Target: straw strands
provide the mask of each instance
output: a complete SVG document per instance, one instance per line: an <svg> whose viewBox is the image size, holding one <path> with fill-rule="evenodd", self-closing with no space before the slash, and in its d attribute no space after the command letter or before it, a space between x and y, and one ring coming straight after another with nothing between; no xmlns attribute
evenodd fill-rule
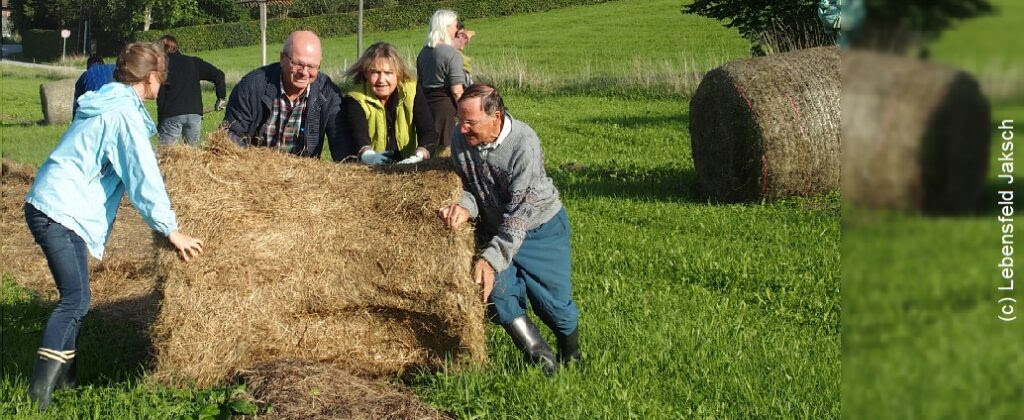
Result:
<svg viewBox="0 0 1024 420"><path fill-rule="evenodd" d="M480 361L485 360L484 316L478 290L469 277L474 242L469 228L451 232L435 217L436 209L459 198L461 183L448 162L385 170L295 157L268 149L235 147L222 133L214 136L208 151L183 146L163 149L159 162L182 230L204 240L205 254L190 264L182 263L173 251L162 246L156 264L164 299L154 330L156 361L154 377L167 383L209 385L228 379L239 370L283 357L330 363L362 376L398 375L412 368L440 365L447 356Z"/></svg>

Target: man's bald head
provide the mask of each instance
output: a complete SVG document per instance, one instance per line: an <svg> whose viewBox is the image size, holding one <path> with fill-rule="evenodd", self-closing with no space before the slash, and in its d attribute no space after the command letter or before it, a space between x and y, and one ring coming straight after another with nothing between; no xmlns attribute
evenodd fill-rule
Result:
<svg viewBox="0 0 1024 420"><path fill-rule="evenodd" d="M321 42L319 38L314 32L308 31L294 31L285 40L282 52L288 55L298 54L303 55L314 55L317 57L322 57Z"/></svg>
<svg viewBox="0 0 1024 420"><path fill-rule="evenodd" d="M321 42L317 35L310 31L297 31L290 34L285 41L281 55L282 79L286 93L290 96L294 96L305 90L317 77L322 57Z"/></svg>

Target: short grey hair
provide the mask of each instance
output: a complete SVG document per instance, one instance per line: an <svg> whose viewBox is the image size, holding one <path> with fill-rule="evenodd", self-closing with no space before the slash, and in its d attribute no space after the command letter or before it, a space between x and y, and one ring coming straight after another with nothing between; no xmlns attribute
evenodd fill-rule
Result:
<svg viewBox="0 0 1024 420"><path fill-rule="evenodd" d="M429 23L429 31L427 36L425 46L433 48L440 44L452 45L452 39L447 31L447 27L456 22L458 17L454 11L446 9L441 9L434 12Z"/></svg>
<svg viewBox="0 0 1024 420"><path fill-rule="evenodd" d="M286 55L291 56L292 51L293 47L293 36L294 32L288 35L285 40L282 49L282 53Z"/></svg>
<svg viewBox="0 0 1024 420"><path fill-rule="evenodd" d="M474 98L481 98L481 109L485 114L490 115L500 111L503 118L507 112L502 98L497 88L492 85L485 83L475 83L467 88L457 102L460 104L464 101Z"/></svg>

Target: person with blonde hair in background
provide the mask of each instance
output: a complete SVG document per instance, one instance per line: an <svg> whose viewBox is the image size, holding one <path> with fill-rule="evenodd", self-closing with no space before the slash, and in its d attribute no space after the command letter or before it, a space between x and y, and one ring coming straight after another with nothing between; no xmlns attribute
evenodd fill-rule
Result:
<svg viewBox="0 0 1024 420"><path fill-rule="evenodd" d="M417 56L417 70L418 80L425 94L433 116L435 130L439 136L440 156L447 156L455 123L456 103L462 94L467 82L462 56L453 46L453 40L456 34L458 17L453 11L441 9L435 12L430 19L429 30L425 44Z"/></svg>
<svg viewBox="0 0 1024 420"><path fill-rule="evenodd" d="M166 57L160 47L151 43L132 43L123 49L115 63L114 82L81 96L75 118L45 162L41 165L25 200L24 211L27 224L35 240L42 248L60 295L58 304L45 326L29 386L29 395L43 411L48 406L55 388L75 387L77 379L77 339L90 305L88 255L101 259L123 196L127 196L149 226L166 237L186 262L202 253L202 242L180 231L149 139L156 133L156 127L143 103L157 97L165 77Z"/></svg>
<svg viewBox="0 0 1024 420"><path fill-rule="evenodd" d="M430 157L430 151L436 147L437 139L429 106L398 52L391 44L379 42L370 46L357 61L347 70L346 77L354 84L342 100L342 115L345 119L337 125L343 127L349 142L359 147L358 155L363 163L374 165L396 162L400 164L418 163Z"/></svg>

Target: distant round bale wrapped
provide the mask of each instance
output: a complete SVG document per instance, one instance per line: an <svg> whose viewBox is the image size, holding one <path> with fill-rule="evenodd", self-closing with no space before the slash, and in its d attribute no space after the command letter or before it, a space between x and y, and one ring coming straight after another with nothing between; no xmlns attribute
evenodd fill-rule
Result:
<svg viewBox="0 0 1024 420"><path fill-rule="evenodd" d="M843 80L842 103L843 122L842 179L842 194L844 202L867 208L879 208L928 213L955 213L977 209L985 186L989 164L991 123L990 108L976 81L968 74L942 65L909 58L868 52L844 52L842 67Z"/></svg>
<svg viewBox="0 0 1024 420"><path fill-rule="evenodd" d="M40 96L42 109L45 123L50 125L57 124L66 124L70 122L72 118L72 112L76 79L65 79L44 83L40 85Z"/></svg>
<svg viewBox="0 0 1024 420"><path fill-rule="evenodd" d="M820 47L764 57L733 61L707 72L692 99L689 108L692 156L699 183L715 200L725 202L740 202L779 198L797 195L806 196L828 192L839 187L840 118L839 109L839 53L836 47Z"/></svg>
<svg viewBox="0 0 1024 420"><path fill-rule="evenodd" d="M448 231L434 214L442 205L457 201L462 185L448 162L382 170L297 157L264 148L237 148L218 132L207 150L181 146L161 151L160 166L182 230L204 241L205 254L190 263L182 263L171 248L163 247L156 259L163 294L161 310L154 328L155 367L151 377L167 384L207 386L228 380L241 370L285 357L332 364L358 375L373 377L401 374L419 367L439 367L447 357L482 362L486 357L483 308L478 289L469 276L474 246L470 228Z"/></svg>

